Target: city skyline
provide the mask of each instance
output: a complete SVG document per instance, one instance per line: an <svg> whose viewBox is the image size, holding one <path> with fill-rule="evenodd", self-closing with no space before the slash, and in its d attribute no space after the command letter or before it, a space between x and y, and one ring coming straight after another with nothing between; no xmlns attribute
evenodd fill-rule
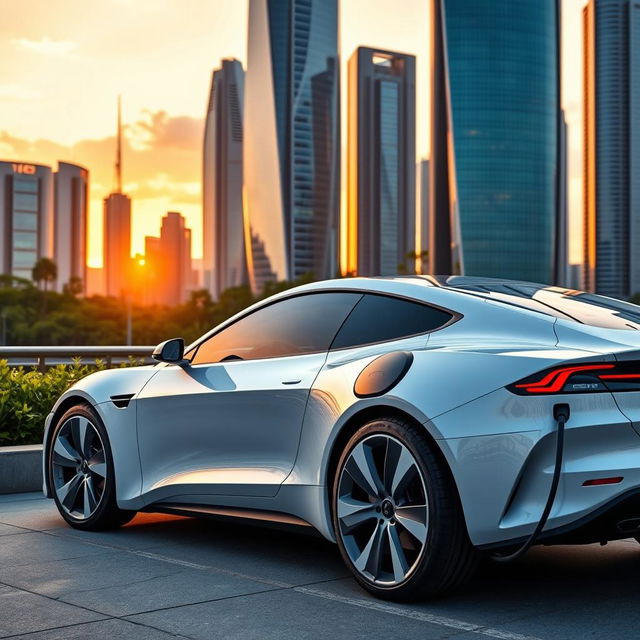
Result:
<svg viewBox="0 0 640 640"><path fill-rule="evenodd" d="M143 105L140 90L132 86L132 80L149 61L131 60L131 72L118 83L110 75L98 95L104 97L104 88L116 86L125 94L124 111L126 126L124 145L128 177L123 188L132 198L132 254L143 252L144 236L158 233L160 220L167 210L177 209L183 212L194 233L194 259L201 256L200 152L210 70L224 57L235 57L244 63L247 19L245 3L226 3L221 0L212 6L186 10L181 14L180 31L172 33L171 46L203 50L196 56L186 55L182 60L183 71L189 82L189 104L180 104L171 81L176 61L164 68L164 75L148 74L143 91L150 99ZM1 28L3 52L20 63L0 74L0 90L7 106L0 130L0 156L51 163L51 154L87 166L92 173L89 265L100 264L100 202L112 188L114 138L105 134L112 130L115 93L94 108L83 86L66 96L68 103L82 102L86 118L65 116L49 106L52 118L25 118L24 105L32 113L36 107L28 97L30 87L42 94L51 89L43 83L35 84L35 65L58 70L63 83L77 72L78 59L97 52L87 50L86 41L74 42L69 28L34 18L26 31L10 17ZM386 14L384 2L367 3L367 17L362 19L362 3L352 0L340 4L343 158L345 150L346 61L358 44L397 49L417 55L418 120L417 125L417 160L428 153L428 26L426 2L407 2L402 15ZM580 261L580 223L580 185L575 176L581 165L580 140L580 66L568 64L580 60L580 14L584 1L563 2L565 85L575 86L564 94L570 130L571 261ZM207 31L215 34L216 46L205 53L204 27L196 34L191 33L207 11L213 17ZM23 11L37 14L37 8L28 3ZM120 53L110 62L102 60L100 64L117 65ZM177 9L169 1L166 19ZM23 83L12 73L22 70ZM80 11L79 26L88 18ZM346 184L343 176L342 197L344 201ZM144 11L129 5L127 11ZM37 122L47 122L46 132ZM95 135L85 131L90 124ZM79 131L74 141L71 129ZM67 9L77 6L65 1ZM107 3L102 12L114 7ZM33 142L39 135L48 138ZM189 34L194 36L187 46ZM104 118L96 118L108 111Z"/></svg>

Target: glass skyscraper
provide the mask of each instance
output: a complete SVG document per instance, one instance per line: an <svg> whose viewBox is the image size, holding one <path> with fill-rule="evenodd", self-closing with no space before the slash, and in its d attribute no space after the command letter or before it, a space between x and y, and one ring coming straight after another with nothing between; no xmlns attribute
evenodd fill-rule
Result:
<svg viewBox="0 0 640 640"><path fill-rule="evenodd" d="M415 94L415 56L360 46L349 59L348 177L347 272L365 276L394 275L401 273L415 273L415 258L409 257L415 250L415 123L416 117Z"/></svg>
<svg viewBox="0 0 640 640"><path fill-rule="evenodd" d="M213 73L206 119L203 150L203 263L204 285L210 292L215 301L225 289L246 284L247 276L243 220L242 185L243 159L243 107L244 71L240 62L233 59L225 59Z"/></svg>
<svg viewBox="0 0 640 640"><path fill-rule="evenodd" d="M52 171L48 166L9 161L0 163L0 273L31 280L32 270L39 257L53 257L53 232L54 220Z"/></svg>
<svg viewBox="0 0 640 640"><path fill-rule="evenodd" d="M431 268L436 271L449 270L470 275L511 278L550 283L557 279L557 219L561 196L559 184L560 127L559 64L559 9L557 0L433 0L434 13L433 66L432 165L433 215L436 219L431 236ZM450 234L440 232L443 225ZM457 249L451 257L451 245Z"/></svg>
<svg viewBox="0 0 640 640"><path fill-rule="evenodd" d="M584 9L584 194L584 253L583 286L586 290L623 299L640 292L640 4L635 0L590 0Z"/></svg>
<svg viewBox="0 0 640 640"><path fill-rule="evenodd" d="M245 82L244 177L244 224L250 282L254 291L259 291L268 280L289 280L311 273L317 278L332 277L338 271L339 221L339 76L338 53L338 0L251 0L249 7L248 61Z"/></svg>
<svg viewBox="0 0 640 640"><path fill-rule="evenodd" d="M89 173L84 167L60 161L54 174L49 166L18 162L0 162L0 272L31 280L33 267L40 257L52 258L57 266L56 290L61 291L73 276L86 284L88 194Z"/></svg>

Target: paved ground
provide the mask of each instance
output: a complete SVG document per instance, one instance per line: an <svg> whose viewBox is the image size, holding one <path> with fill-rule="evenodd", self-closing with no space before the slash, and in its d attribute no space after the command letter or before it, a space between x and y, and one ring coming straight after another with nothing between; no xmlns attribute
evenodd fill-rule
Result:
<svg viewBox="0 0 640 640"><path fill-rule="evenodd" d="M171 638L234 639L396 638L405 639L477 638L481 636L511 640L608 638L637 638L640 634L640 544L624 540L607 546L536 548L513 566L485 566L469 590L455 598L411 606L384 603L370 598L347 576L335 547L323 540L299 534L200 520L142 514L118 532L83 534L65 526L52 503L35 493L0 497L0 637L57 639L124 638L159 640Z"/></svg>

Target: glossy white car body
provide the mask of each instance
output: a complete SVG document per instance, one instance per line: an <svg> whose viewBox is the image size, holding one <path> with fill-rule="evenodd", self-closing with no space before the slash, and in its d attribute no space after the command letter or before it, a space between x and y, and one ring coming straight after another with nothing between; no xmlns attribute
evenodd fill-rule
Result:
<svg viewBox="0 0 640 640"><path fill-rule="evenodd" d="M505 546L529 535L538 521L548 493L555 448L553 406L560 401L570 404L571 416L566 428L564 459L559 489L544 535L549 539L579 528L620 501L633 500L640 489L640 391L556 394L531 397L514 394L507 386L556 365L639 359L640 335L629 323L629 330L601 328L511 304L483 287L517 286L513 283L456 277L445 280L422 277L378 279L357 278L316 283L290 290L255 305L252 309L295 295L324 291L358 291L399 296L453 311L456 320L433 332L366 346L296 356L181 366L168 364L103 371L81 380L58 400L47 420L44 445L49 447L50 426L68 407L80 401L91 403L105 424L113 453L118 507L129 510L184 510L194 513L235 513L309 524L330 540L335 539L329 506L332 474L347 433L373 416L396 412L423 426L427 437L440 449L450 468L459 494L471 543L479 547ZM413 353L413 362L407 374L388 393L375 397L357 397L353 384L366 365L382 354L398 351ZM615 484L582 486L586 480L622 476ZM131 395L126 407L119 408L111 398ZM545 288L540 288L534 300L544 300ZM235 322L233 317L211 333ZM45 493L51 497L51 489L45 480Z"/></svg>

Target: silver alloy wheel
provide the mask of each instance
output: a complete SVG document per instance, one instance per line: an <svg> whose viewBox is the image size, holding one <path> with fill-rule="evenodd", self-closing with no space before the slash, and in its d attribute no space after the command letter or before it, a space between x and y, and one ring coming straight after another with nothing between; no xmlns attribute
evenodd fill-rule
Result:
<svg viewBox="0 0 640 640"><path fill-rule="evenodd" d="M78 520L86 520L95 512L101 502L105 487L107 472L104 444L97 429L90 420L82 416L75 416L68 419L58 431L53 444L51 459L53 484L59 503L67 514Z"/></svg>
<svg viewBox="0 0 640 640"><path fill-rule="evenodd" d="M419 562L426 544L429 524L426 487L423 475L414 457L405 445L395 438L385 434L375 434L364 439L353 448L344 464L338 484L337 516L342 543L354 567L367 580L381 586L394 586L406 580Z"/></svg>

